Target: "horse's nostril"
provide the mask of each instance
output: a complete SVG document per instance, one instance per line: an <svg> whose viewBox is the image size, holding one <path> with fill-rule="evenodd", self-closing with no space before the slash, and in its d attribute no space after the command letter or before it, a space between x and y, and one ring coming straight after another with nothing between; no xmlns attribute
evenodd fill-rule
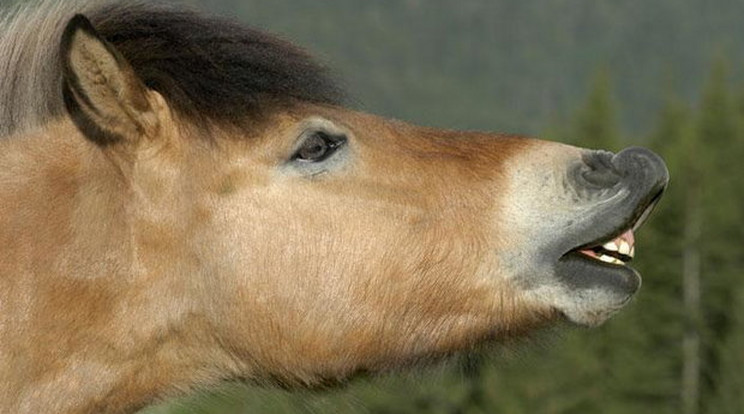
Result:
<svg viewBox="0 0 744 414"><path fill-rule="evenodd" d="M660 180L668 180L668 172L662 159L656 154L648 149L637 147L631 147L620 152L612 158L612 163L616 169L620 171L625 175L633 173L643 175L651 175L659 177Z"/></svg>
<svg viewBox="0 0 744 414"><path fill-rule="evenodd" d="M585 165L581 170L580 175L584 182L590 185L603 188L612 187L621 181L622 176L620 172L616 169L612 162L614 154L606 151L591 151L584 154L582 158Z"/></svg>

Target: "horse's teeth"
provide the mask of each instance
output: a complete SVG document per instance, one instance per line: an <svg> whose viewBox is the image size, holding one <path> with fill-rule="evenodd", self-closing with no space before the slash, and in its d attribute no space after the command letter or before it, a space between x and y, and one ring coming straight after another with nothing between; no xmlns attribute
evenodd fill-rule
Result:
<svg viewBox="0 0 744 414"><path fill-rule="evenodd" d="M610 251L618 251L619 249L616 243L614 242L609 242L604 245L603 246L604 249Z"/></svg>
<svg viewBox="0 0 744 414"><path fill-rule="evenodd" d="M610 256L606 255L602 255L598 258L602 261L608 263L613 263L615 262L613 261L618 260Z"/></svg>
<svg viewBox="0 0 744 414"><path fill-rule="evenodd" d="M621 260L611 256L607 255L599 255L601 256L594 257L594 258L603 262L615 265L625 265L625 263Z"/></svg>
<svg viewBox="0 0 744 414"><path fill-rule="evenodd" d="M619 251L620 253L626 255L631 255L631 247L629 243L623 240L620 242Z"/></svg>
<svg viewBox="0 0 744 414"><path fill-rule="evenodd" d="M631 247L630 252L629 251L628 256L633 257L634 257L635 253L635 247L633 247L635 246Z"/></svg>

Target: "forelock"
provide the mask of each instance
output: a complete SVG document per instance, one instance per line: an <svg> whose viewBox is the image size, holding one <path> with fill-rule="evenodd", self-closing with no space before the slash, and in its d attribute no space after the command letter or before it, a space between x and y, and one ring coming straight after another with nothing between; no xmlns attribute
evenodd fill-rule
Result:
<svg viewBox="0 0 744 414"><path fill-rule="evenodd" d="M176 112L199 123L207 121L221 123L238 124L279 102L304 101L326 104L340 104L342 94L325 68L312 60L307 53L290 43L230 20L203 15L196 12L176 9L170 6L135 3L106 5L92 12L89 17L100 34L117 48L130 63L145 85L161 94Z"/></svg>
<svg viewBox="0 0 744 414"><path fill-rule="evenodd" d="M162 95L177 115L196 124L230 124L240 126L280 104L301 101L325 104L340 104L343 100L343 94L325 68L315 62L301 49L276 37L244 26L238 22L172 6L143 1L75 0L34 0L14 10L5 10L5 17L0 19L0 125L0 137L16 134L41 126L65 113L61 89L62 80L59 53L61 32L73 14L84 13L92 22L99 34L118 49L146 85Z"/></svg>

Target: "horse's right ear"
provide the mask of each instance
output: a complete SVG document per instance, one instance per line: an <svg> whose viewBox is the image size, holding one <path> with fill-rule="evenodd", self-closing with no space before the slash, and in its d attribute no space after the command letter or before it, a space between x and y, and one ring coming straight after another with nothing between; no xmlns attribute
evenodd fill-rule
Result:
<svg viewBox="0 0 744 414"><path fill-rule="evenodd" d="M151 133L158 128L158 120L152 105L148 98L148 90L122 55L99 35L88 19L82 15L77 15L69 21L61 40L60 54L63 73L63 96L66 107L72 119L85 136L97 143L103 145L136 140Z"/></svg>

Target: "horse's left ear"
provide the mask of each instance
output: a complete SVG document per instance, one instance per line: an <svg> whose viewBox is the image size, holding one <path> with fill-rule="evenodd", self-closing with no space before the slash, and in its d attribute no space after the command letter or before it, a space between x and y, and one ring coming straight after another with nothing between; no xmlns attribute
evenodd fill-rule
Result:
<svg viewBox="0 0 744 414"><path fill-rule="evenodd" d="M63 71L63 94L66 107L73 120L86 137L97 143L104 145L129 141L136 141L140 138L156 131L158 127L158 119L152 104L149 100L149 91L123 56L109 43L100 36L87 18L81 15L76 15L69 22L62 36L60 52Z"/></svg>

